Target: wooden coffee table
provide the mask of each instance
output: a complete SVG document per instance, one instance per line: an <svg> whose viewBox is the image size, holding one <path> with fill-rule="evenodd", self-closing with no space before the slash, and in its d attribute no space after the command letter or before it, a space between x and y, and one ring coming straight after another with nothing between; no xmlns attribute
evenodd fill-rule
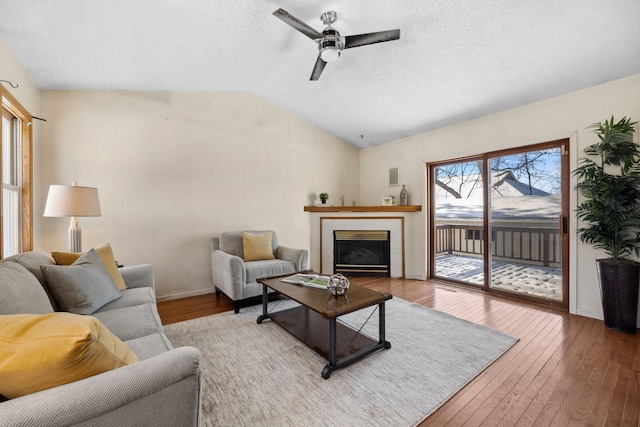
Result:
<svg viewBox="0 0 640 427"><path fill-rule="evenodd" d="M359 286L351 285L344 296L336 297L326 290L282 282L281 279L291 275L263 278L257 281L263 285L263 314L256 319L259 325L266 319L270 319L282 327L319 354L329 362L322 371L322 377L327 380L333 371L353 363L382 348L389 349L391 345L385 338L385 301L391 299L392 295L378 292ZM355 330L342 322L337 322L337 317L376 305L378 306L379 322L379 336L376 340ZM268 312L268 287L299 303L299 306L275 312Z"/></svg>

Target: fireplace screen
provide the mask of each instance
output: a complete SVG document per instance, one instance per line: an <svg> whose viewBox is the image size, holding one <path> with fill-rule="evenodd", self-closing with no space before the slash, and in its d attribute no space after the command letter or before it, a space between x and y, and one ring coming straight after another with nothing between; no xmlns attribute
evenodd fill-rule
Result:
<svg viewBox="0 0 640 427"><path fill-rule="evenodd" d="M390 277L390 232L387 230L357 230L353 231L345 230L334 230L334 272L352 275Z"/></svg>

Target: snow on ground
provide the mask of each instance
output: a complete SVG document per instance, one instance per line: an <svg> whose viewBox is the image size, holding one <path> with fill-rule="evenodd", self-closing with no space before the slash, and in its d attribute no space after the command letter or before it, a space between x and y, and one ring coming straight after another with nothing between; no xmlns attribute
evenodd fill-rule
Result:
<svg viewBox="0 0 640 427"><path fill-rule="evenodd" d="M535 296L558 301L562 301L562 277L560 268L546 267L503 261L492 261L492 287L507 291ZM451 254L445 254L436 256L436 276L453 279L479 285L483 285L484 268L482 259Z"/></svg>

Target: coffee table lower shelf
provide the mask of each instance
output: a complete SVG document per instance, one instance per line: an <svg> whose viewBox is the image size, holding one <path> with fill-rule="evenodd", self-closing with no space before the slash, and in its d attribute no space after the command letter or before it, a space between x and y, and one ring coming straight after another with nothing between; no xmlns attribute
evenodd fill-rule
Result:
<svg viewBox="0 0 640 427"><path fill-rule="evenodd" d="M384 308L384 301L378 305L380 324L380 338L376 340L355 330L347 325L337 322L336 318L326 319L320 314L304 306L298 306L288 309L259 316L257 320L258 325L268 318L290 333L302 342L315 351L329 362L322 371L322 377L327 380L333 371L344 367L359 360L380 349L391 349L391 344L385 340Z"/></svg>

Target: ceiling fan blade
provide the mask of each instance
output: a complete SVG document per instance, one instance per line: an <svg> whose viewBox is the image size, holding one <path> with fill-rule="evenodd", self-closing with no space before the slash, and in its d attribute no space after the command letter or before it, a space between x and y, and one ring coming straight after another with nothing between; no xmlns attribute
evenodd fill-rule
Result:
<svg viewBox="0 0 640 427"><path fill-rule="evenodd" d="M273 15L280 19L297 30L304 34L313 40L317 39L322 38L322 34L303 22L291 15L286 11L281 8L273 12Z"/></svg>
<svg viewBox="0 0 640 427"><path fill-rule="evenodd" d="M311 75L310 80L313 81L317 81L319 78L325 67L327 63L318 56L318 57Z"/></svg>
<svg viewBox="0 0 640 427"><path fill-rule="evenodd" d="M398 29L386 31L371 33L348 36L345 37L344 49L356 47L388 41L397 40L400 38L400 30Z"/></svg>

